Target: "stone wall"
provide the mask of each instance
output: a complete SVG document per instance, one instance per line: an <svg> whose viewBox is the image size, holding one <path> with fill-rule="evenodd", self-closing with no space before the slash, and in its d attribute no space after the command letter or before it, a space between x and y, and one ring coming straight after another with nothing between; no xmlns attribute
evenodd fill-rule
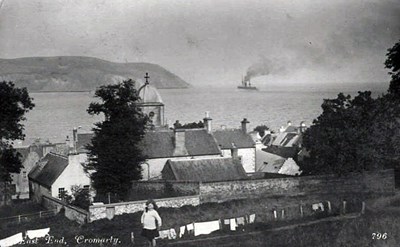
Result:
<svg viewBox="0 0 400 247"><path fill-rule="evenodd" d="M198 195L200 190L199 187L199 182L170 181L164 181L161 180L157 181L141 181L133 182L129 197L128 197L130 201L139 200L144 200L150 198L163 198L172 197L185 196Z"/></svg>
<svg viewBox="0 0 400 247"><path fill-rule="evenodd" d="M42 200L42 204L45 208L50 209L57 209L57 213L64 209L64 213L67 218L74 221L78 222L79 224L83 224L88 222L89 212L88 212L83 209L69 205L65 202L55 198L44 195L43 194Z"/></svg>
<svg viewBox="0 0 400 247"><path fill-rule="evenodd" d="M393 170L385 170L381 171L367 172L362 174L356 173L346 176L340 177L332 175L285 178L268 179L248 180L220 182L200 183L200 198L202 203L209 202L219 202L237 199L277 196L302 196L316 194L320 195L360 193L368 193L393 194L395 186L394 175Z"/></svg>
<svg viewBox="0 0 400 247"><path fill-rule="evenodd" d="M93 205L89 207L90 218L90 222L101 219L105 218L112 219L116 215L121 215L125 213L133 213L144 210L146 200L140 200L142 201L137 201L117 203L97 205ZM189 205L196 206L200 204L200 200L198 195L194 196L190 196L169 198L159 199L155 199L158 207L178 208L185 205Z"/></svg>

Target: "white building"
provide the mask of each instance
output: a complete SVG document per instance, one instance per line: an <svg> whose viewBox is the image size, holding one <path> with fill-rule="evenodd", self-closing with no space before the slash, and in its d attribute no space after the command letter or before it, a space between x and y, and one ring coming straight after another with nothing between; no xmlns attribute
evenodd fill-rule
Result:
<svg viewBox="0 0 400 247"><path fill-rule="evenodd" d="M72 194L71 189L75 186L89 189L90 187L91 181L88 175L84 172L83 163L86 162L87 154L84 152L79 153L73 152L67 155L63 155L50 152L38 162L29 174L29 184L31 196L31 199L40 202L42 195L53 196L51 197L60 198L65 193Z"/></svg>
<svg viewBox="0 0 400 247"><path fill-rule="evenodd" d="M243 167L246 173L251 173L255 172L256 168L256 145L251 136L247 132L247 126L248 122L246 118L241 123L242 129L222 129L213 131L212 133L221 149L224 157L231 157L240 159ZM205 123L209 123L211 120L204 119ZM206 127L211 128L211 124L207 124Z"/></svg>

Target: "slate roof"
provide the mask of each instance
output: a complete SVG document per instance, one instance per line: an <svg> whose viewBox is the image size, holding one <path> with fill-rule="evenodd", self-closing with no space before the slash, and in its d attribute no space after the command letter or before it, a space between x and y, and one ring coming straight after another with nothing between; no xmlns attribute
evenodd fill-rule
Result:
<svg viewBox="0 0 400 247"><path fill-rule="evenodd" d="M173 130L159 130L155 131L146 132L142 142L143 153L149 158L165 158L174 157L173 153L174 153L175 146L174 142L175 134ZM189 156L212 155L217 155L221 153L217 143L213 136L204 129L185 129L185 146ZM85 134L78 134L77 152L87 152L86 145L90 143L94 133L87 133Z"/></svg>
<svg viewBox="0 0 400 247"><path fill-rule="evenodd" d="M52 153L48 153L45 157L40 160L31 171L28 176L28 178L48 188L50 188L52 185L61 174L68 165L68 157L67 157Z"/></svg>
<svg viewBox="0 0 400 247"><path fill-rule="evenodd" d="M289 126L285 129L285 132L298 132L299 127L291 125Z"/></svg>
<svg viewBox="0 0 400 247"><path fill-rule="evenodd" d="M239 129L227 129L223 130L217 130L212 133L220 146L221 144L221 148L224 149L232 148L232 143L234 143L237 148L250 148L254 147L255 144L251 136L248 134Z"/></svg>
<svg viewBox="0 0 400 247"><path fill-rule="evenodd" d="M168 170L172 172L175 180L186 181L199 181L203 182L220 181L239 180L248 178L244 169L240 162L231 158L218 158L216 159L204 159L182 160L176 161L168 160L162 171L163 176Z"/></svg>
<svg viewBox="0 0 400 247"><path fill-rule="evenodd" d="M274 154L280 156L284 158L294 158L296 155L298 151L298 148L296 147L289 147L273 146L269 146L266 148L262 149L263 151Z"/></svg>
<svg viewBox="0 0 400 247"><path fill-rule="evenodd" d="M251 175L251 179L268 179L281 178L285 178L292 177L294 176L284 174L276 173L260 172L256 172Z"/></svg>
<svg viewBox="0 0 400 247"><path fill-rule="evenodd" d="M267 145L265 146L270 145L271 145L271 144L274 140L274 136L271 134L267 134L263 136L261 140L262 144Z"/></svg>
<svg viewBox="0 0 400 247"><path fill-rule="evenodd" d="M273 173L277 173L286 161L286 158L280 156L272 153L266 152L264 153L263 154L263 161L264 163L258 168L256 172L262 172Z"/></svg>
<svg viewBox="0 0 400 247"><path fill-rule="evenodd" d="M159 130L161 131L146 132L143 141L143 153L149 158L163 158L174 157L173 153L175 148L174 141L175 135L173 130ZM185 129L185 146L189 156L212 155L221 154L220 150L215 140L212 135L208 133L205 129Z"/></svg>

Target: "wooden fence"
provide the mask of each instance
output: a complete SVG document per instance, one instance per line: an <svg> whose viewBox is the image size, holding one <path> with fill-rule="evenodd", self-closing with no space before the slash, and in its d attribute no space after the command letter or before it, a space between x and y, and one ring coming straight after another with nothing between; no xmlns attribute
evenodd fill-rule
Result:
<svg viewBox="0 0 400 247"><path fill-rule="evenodd" d="M55 216L57 214L57 210L55 209L53 210L43 211L35 212L37 213L19 215L10 217L0 218L0 224L11 223L18 223L18 224L31 221L32 220L40 218Z"/></svg>

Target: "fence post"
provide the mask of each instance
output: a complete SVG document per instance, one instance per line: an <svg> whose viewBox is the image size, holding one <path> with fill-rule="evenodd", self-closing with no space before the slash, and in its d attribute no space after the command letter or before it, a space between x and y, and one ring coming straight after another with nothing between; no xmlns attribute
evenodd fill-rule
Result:
<svg viewBox="0 0 400 247"><path fill-rule="evenodd" d="M273 210L274 215L274 219L277 220L277 211L275 210Z"/></svg>
<svg viewBox="0 0 400 247"><path fill-rule="evenodd" d="M302 219L304 215L303 210L302 204L300 204L300 213Z"/></svg>
<svg viewBox="0 0 400 247"><path fill-rule="evenodd" d="M286 210L282 209L282 214L281 212L282 216L282 219L286 218L285 217L285 211Z"/></svg>
<svg viewBox="0 0 400 247"><path fill-rule="evenodd" d="M42 215L42 213L41 215L42 211L39 211L39 216L41 219Z"/></svg>
<svg viewBox="0 0 400 247"><path fill-rule="evenodd" d="M366 207L364 200L362 203L362 207L361 214L364 214L365 212L365 205Z"/></svg>
<svg viewBox="0 0 400 247"><path fill-rule="evenodd" d="M332 208L331 210L331 205L330 201L327 201L328 205L328 213L331 214Z"/></svg>
<svg viewBox="0 0 400 247"><path fill-rule="evenodd" d="M18 215L18 222L21 223L21 215Z"/></svg>
<svg viewBox="0 0 400 247"><path fill-rule="evenodd" d="M135 244L135 241L134 232L131 232L131 243L134 244Z"/></svg>
<svg viewBox="0 0 400 247"><path fill-rule="evenodd" d="M344 199L343 204L343 214L346 214L346 205L347 203Z"/></svg>

